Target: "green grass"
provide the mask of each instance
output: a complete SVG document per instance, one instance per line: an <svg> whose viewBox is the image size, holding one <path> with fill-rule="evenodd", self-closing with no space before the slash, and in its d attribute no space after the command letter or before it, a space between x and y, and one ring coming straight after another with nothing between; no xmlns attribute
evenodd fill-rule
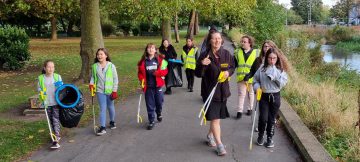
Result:
<svg viewBox="0 0 360 162"><path fill-rule="evenodd" d="M50 142L48 136L48 132L46 122L42 121L28 123L26 122L18 121L0 120L0 153L1 151L0 157L1 161L13 161L25 155L31 151L38 148L45 142L48 141Z"/></svg>
<svg viewBox="0 0 360 162"><path fill-rule="evenodd" d="M36 89L37 84L36 79L41 71L43 62L48 59L55 61L55 72L61 75L65 83L70 83L79 76L81 66L80 51L79 45L80 43L80 38L70 38L51 42L46 39L32 39L30 42L30 50L32 57L25 69L20 71L0 72L0 84L2 88L0 92L0 98L3 100L0 103L0 113L3 113L20 105L28 104L28 97L32 96L37 94ZM151 42L156 44L158 49L161 42L161 36L155 37L146 37L108 38L104 39L105 46L108 50L111 58L117 69L119 77L119 91L120 99L116 102L122 102L126 101L126 97L135 93L139 85L137 78L137 63L142 55L146 44ZM42 145L51 141L47 132L47 126L45 121L33 122L14 121L7 119L5 120L0 120L0 150L2 154L0 157L1 161L13 161L25 156L30 152L37 149ZM86 125L92 117L91 100L88 100L85 108L85 112L82 117L80 125ZM172 43L176 49L179 60L181 53L182 47L185 43L185 31L180 31L180 43ZM84 96L89 97L88 88L87 84L78 85ZM205 34L208 31L202 31L195 38L195 44L201 43ZM98 111L97 104L95 110ZM175 42L173 35L173 41Z"/></svg>
<svg viewBox="0 0 360 162"><path fill-rule="evenodd" d="M358 119L358 92L360 85L360 75L355 71L346 70L345 68L341 69L339 65L322 63L322 57L319 47L312 50L306 49L307 42L314 37L305 33L307 32L295 32L291 31L288 35L284 34L285 38L277 43L285 46L279 46L292 64L293 69L289 74L289 81L281 95L286 99L301 118L304 123L324 146L334 159L338 161L360 161L360 151L358 138L358 131L354 128L354 124ZM296 48L290 48L286 45L289 38L297 39L300 45Z"/></svg>
<svg viewBox="0 0 360 162"><path fill-rule="evenodd" d="M345 51L348 52L360 53L360 36L356 36L358 37L353 37L351 40L347 41L341 41L336 44L336 49L340 49Z"/></svg>

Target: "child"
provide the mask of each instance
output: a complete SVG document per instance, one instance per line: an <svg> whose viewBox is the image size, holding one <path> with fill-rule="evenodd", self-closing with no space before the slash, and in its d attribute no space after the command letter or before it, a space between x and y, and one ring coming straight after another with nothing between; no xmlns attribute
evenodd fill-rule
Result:
<svg viewBox="0 0 360 162"><path fill-rule="evenodd" d="M254 75L254 90L261 88L263 93L259 102L259 110L260 112L259 117L258 130L259 130L257 142L258 145L264 145L264 132L266 128L267 140L265 144L266 148L270 148L274 147L274 143L272 139L275 130L275 119L277 114L280 107L281 102L280 97L281 99L280 92L281 88L285 86L287 82L287 76L288 66L285 58L278 49L272 48L266 51L264 62L264 66L263 64Z"/></svg>
<svg viewBox="0 0 360 162"><path fill-rule="evenodd" d="M106 133L105 122L106 124L106 109L108 109L110 118L110 129L116 129L115 118L115 114L114 101L118 96L117 92L118 86L118 77L115 65L111 63L111 60L109 54L105 48L99 48L96 53L95 63L92 66L92 73L90 83L89 85L90 91L95 91L99 103L100 109L100 113L99 117L100 123L100 127L98 131L97 130L97 135L100 136Z"/></svg>
<svg viewBox="0 0 360 162"><path fill-rule="evenodd" d="M189 92L193 92L194 76L195 75L194 73L196 66L196 60L198 56L197 55L198 48L194 46L192 38L187 38L186 41L186 45L183 46L183 52L182 50L181 60L183 61L185 69L185 71L188 83L188 87Z"/></svg>
<svg viewBox="0 0 360 162"><path fill-rule="evenodd" d="M141 59L138 63L138 78L141 83L143 90L145 94L145 100L147 108L149 124L148 123L147 129L150 130L154 128L155 122L154 123L155 117L155 111L157 118L158 122L162 122L162 117L161 113L162 111L163 97L163 93L162 88L165 83L164 78L167 74L168 70L167 69L167 63L162 57L157 54L155 45L153 43L149 43L146 47L143 55Z"/></svg>
<svg viewBox="0 0 360 162"><path fill-rule="evenodd" d="M43 67L42 74L38 76L38 92L42 93L43 95L39 98L43 100L43 102L48 115L48 120L50 121L51 129L55 136L54 135L54 140L51 147L49 148L56 149L60 148L59 142L60 138L60 127L59 112L59 108L56 102L55 97L55 92L57 87L58 89L58 85L61 85L62 81L61 76L58 74L54 73L55 67L54 62L50 60L46 60L44 63Z"/></svg>
<svg viewBox="0 0 360 162"><path fill-rule="evenodd" d="M170 44L169 40L165 39L163 39L160 48L159 46L159 50L160 54L165 55L165 58L164 58L168 63L169 59L175 59L177 58L177 54L175 50L175 49L172 44ZM172 86L168 84L168 80L172 79L173 78L168 78L168 76L166 76L166 89L165 94L169 94L168 95L172 94L171 87ZM173 67L173 64L171 63L168 64L169 67Z"/></svg>

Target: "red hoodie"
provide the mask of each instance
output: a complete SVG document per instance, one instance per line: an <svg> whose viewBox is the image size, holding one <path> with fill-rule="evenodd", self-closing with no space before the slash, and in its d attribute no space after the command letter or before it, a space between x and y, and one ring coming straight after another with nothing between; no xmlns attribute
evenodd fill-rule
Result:
<svg viewBox="0 0 360 162"><path fill-rule="evenodd" d="M157 59L159 64L157 69L154 73L154 74L156 78L156 87L161 87L165 85L165 82L163 78L167 75L168 71L168 69L167 68L162 70L161 68L162 62L163 64L163 59L162 55L158 56ZM142 59L138 62L138 78L141 84L142 80L144 80L144 86L143 91L146 92L147 87L146 74L145 61L146 60Z"/></svg>

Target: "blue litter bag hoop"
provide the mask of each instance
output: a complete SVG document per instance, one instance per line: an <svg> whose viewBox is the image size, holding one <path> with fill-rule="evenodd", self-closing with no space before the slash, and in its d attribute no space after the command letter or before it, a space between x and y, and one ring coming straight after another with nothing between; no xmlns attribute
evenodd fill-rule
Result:
<svg viewBox="0 0 360 162"><path fill-rule="evenodd" d="M169 59L169 62L171 62L183 64L184 63L180 60L173 59Z"/></svg>
<svg viewBox="0 0 360 162"><path fill-rule="evenodd" d="M72 84L64 84L58 88L57 89L55 93L55 99L57 103L58 103L61 108L73 108L77 105L80 100L81 94L78 88ZM71 96L70 99L67 99L67 103L64 102L64 95L69 95ZM67 93L65 94L59 94L61 93ZM65 88L65 92L63 92L64 90ZM62 97L60 100L60 96Z"/></svg>

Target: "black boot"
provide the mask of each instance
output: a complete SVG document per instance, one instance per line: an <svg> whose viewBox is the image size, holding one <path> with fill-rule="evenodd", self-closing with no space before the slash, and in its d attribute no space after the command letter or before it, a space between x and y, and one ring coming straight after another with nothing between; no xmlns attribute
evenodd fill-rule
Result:
<svg viewBox="0 0 360 162"><path fill-rule="evenodd" d="M260 146L264 145L264 138L263 133L261 136L260 132L257 139L257 144Z"/></svg>
<svg viewBox="0 0 360 162"><path fill-rule="evenodd" d="M247 111L246 115L250 116L252 114L252 110L247 110Z"/></svg>
<svg viewBox="0 0 360 162"><path fill-rule="evenodd" d="M193 87L191 86L189 86L189 92L193 92Z"/></svg>
<svg viewBox="0 0 360 162"><path fill-rule="evenodd" d="M158 115L157 113L157 118L158 122L161 122L163 118L160 112Z"/></svg>
<svg viewBox="0 0 360 162"><path fill-rule="evenodd" d="M236 120L237 119L241 119L242 115L242 112L237 112Z"/></svg>
<svg viewBox="0 0 360 162"><path fill-rule="evenodd" d="M272 139L272 137L267 137L267 142L265 143L265 147L269 148L273 148L274 147L274 143Z"/></svg>
<svg viewBox="0 0 360 162"><path fill-rule="evenodd" d="M169 94L168 95L172 94L171 87L167 88L166 89L165 94Z"/></svg>

